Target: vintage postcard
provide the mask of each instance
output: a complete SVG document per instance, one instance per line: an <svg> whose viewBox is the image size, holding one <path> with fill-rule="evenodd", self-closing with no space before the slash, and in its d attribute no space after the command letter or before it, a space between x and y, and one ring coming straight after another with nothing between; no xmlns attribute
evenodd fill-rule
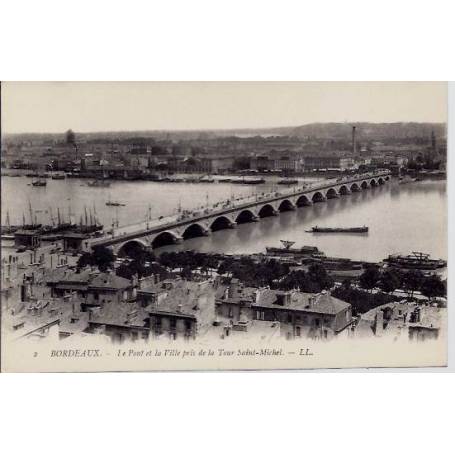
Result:
<svg viewBox="0 0 455 455"><path fill-rule="evenodd" d="M445 366L447 362L447 84L442 82L5 82L1 84L1 370L5 372L278 369Z"/></svg>

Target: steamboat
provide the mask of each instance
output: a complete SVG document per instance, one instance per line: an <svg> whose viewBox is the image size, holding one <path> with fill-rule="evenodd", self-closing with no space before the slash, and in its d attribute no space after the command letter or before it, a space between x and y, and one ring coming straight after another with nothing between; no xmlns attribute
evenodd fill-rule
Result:
<svg viewBox="0 0 455 455"><path fill-rule="evenodd" d="M291 255L296 256L319 257L323 257L324 253L320 251L317 247L313 246L303 246L299 248L291 248L296 242L284 240L280 240L284 247L266 247L267 254L271 254L281 256L286 256Z"/></svg>
<svg viewBox="0 0 455 455"><path fill-rule="evenodd" d="M390 255L383 261L390 266L406 269L435 270L434 269L446 267L447 263L445 260L439 259L430 259L428 254L420 252L413 252L409 255Z"/></svg>

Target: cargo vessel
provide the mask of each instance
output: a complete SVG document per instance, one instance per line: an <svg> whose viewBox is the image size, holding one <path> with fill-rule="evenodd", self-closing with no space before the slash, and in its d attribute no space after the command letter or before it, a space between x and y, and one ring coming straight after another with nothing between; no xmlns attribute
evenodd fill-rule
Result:
<svg viewBox="0 0 455 455"><path fill-rule="evenodd" d="M93 187L108 187L110 186L110 182L104 179L97 179L93 181L87 183L88 186Z"/></svg>
<svg viewBox="0 0 455 455"><path fill-rule="evenodd" d="M368 233L369 228L367 226L357 227L343 228L339 228L323 227L315 226L310 229L312 230L308 230L305 232L316 233Z"/></svg>
<svg viewBox="0 0 455 455"><path fill-rule="evenodd" d="M292 241L280 240L284 247L266 247L267 254L280 255L285 255L283 256L291 255L296 256L319 257L324 257L324 253L319 250L316 246L303 246L299 248L290 248L296 243Z"/></svg>
<svg viewBox="0 0 455 455"><path fill-rule="evenodd" d="M407 269L434 270L438 268L442 268L446 267L447 263L445 260L439 259L430 259L428 254L420 252L413 252L409 255L397 255L399 254L390 255L383 261L390 266L395 267Z"/></svg>
<svg viewBox="0 0 455 455"><path fill-rule="evenodd" d="M277 182L277 184L282 185L296 185L298 184L298 180L296 179L282 179Z"/></svg>

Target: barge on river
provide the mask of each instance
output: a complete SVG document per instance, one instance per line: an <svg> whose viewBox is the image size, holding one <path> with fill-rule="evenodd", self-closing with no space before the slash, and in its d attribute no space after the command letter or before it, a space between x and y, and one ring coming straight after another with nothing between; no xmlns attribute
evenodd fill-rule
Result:
<svg viewBox="0 0 455 455"><path fill-rule="evenodd" d="M315 257L319 257L324 256L324 253L319 250L316 246L303 246L299 248L292 248L295 242L284 240L280 240L284 247L266 247L267 254L279 256L293 256L300 257L298 256Z"/></svg>
<svg viewBox="0 0 455 455"><path fill-rule="evenodd" d="M309 230L305 232L316 233L368 233L369 228L366 226L358 227L342 228L338 228L324 227L314 226Z"/></svg>
<svg viewBox="0 0 455 455"><path fill-rule="evenodd" d="M428 254L420 252L413 252L409 255L397 255L399 254L390 255L383 261L391 267L396 267L406 269L433 270L438 268L442 268L446 267L447 263L445 260L439 259L430 259Z"/></svg>

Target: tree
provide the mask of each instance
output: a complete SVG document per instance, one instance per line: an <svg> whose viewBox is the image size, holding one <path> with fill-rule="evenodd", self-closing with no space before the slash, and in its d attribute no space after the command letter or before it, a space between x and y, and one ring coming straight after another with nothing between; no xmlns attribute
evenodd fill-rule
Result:
<svg viewBox="0 0 455 455"><path fill-rule="evenodd" d="M422 294L428 298L429 300L434 297L446 296L446 288L445 284L439 276L440 275L433 274L424 278L421 286L421 290Z"/></svg>
<svg viewBox="0 0 455 455"><path fill-rule="evenodd" d="M180 275L183 279L187 280L191 280L192 276L192 272L191 268L187 266L188 267L184 267L180 273Z"/></svg>
<svg viewBox="0 0 455 455"><path fill-rule="evenodd" d="M378 282L381 277L380 273L377 267L373 266L368 266L359 278L360 285L365 289L371 290L376 286Z"/></svg>
<svg viewBox="0 0 455 455"><path fill-rule="evenodd" d="M112 267L115 260L115 257L113 253L109 248L102 246L96 246L93 248L92 259L92 265L96 265L100 271L105 272L108 268Z"/></svg>
<svg viewBox="0 0 455 455"><path fill-rule="evenodd" d="M76 140L75 133L70 129L66 132L65 137L65 139L67 144L75 144Z"/></svg>
<svg viewBox="0 0 455 455"><path fill-rule="evenodd" d="M383 272L379 282L379 286L383 292L389 293L395 291L400 285L400 279L397 273L393 270L385 270L387 271Z"/></svg>
<svg viewBox="0 0 455 455"><path fill-rule="evenodd" d="M92 254L87 252L84 252L79 258L76 265L78 269L84 268L89 265L93 265L92 262Z"/></svg>
<svg viewBox="0 0 455 455"><path fill-rule="evenodd" d="M402 285L408 292L409 297L412 298L415 291L420 289L424 277L421 271L415 270L410 270L403 273L402 278Z"/></svg>
<svg viewBox="0 0 455 455"><path fill-rule="evenodd" d="M334 282L333 278L329 276L325 268L321 264L313 263L309 268L308 277L309 281L315 283L318 289L318 290L314 292L319 292L324 289L329 289L333 286Z"/></svg>

